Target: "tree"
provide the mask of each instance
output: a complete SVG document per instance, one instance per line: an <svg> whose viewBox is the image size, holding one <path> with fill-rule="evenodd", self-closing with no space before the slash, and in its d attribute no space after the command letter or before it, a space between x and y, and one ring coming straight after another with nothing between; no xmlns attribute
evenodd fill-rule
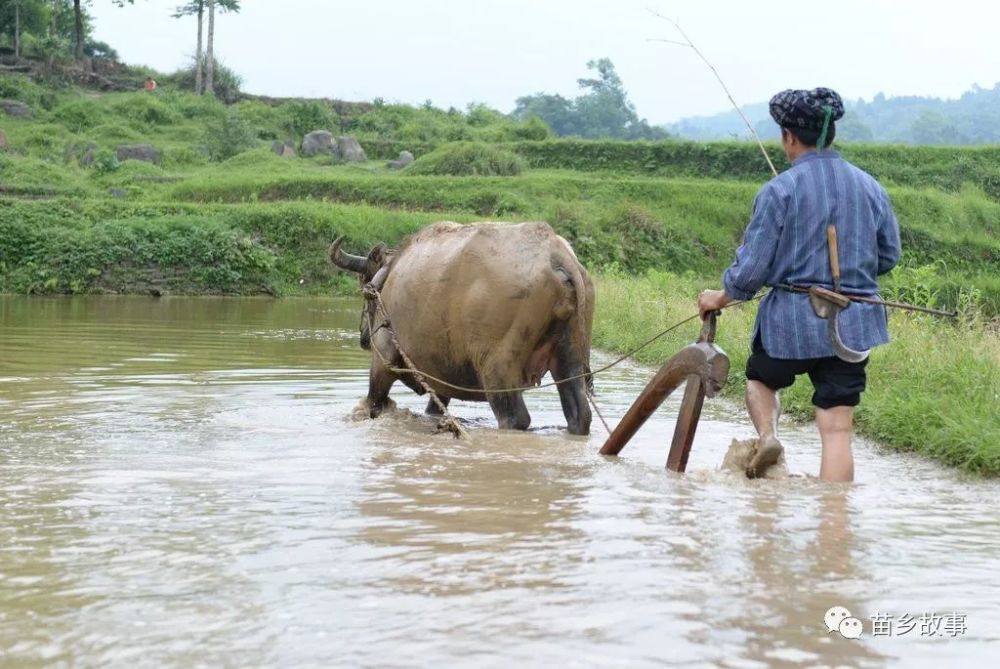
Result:
<svg viewBox="0 0 1000 669"><path fill-rule="evenodd" d="M549 125L555 133L562 136L571 135L591 138L608 137L626 139L660 139L670 136L664 129L651 127L646 120L639 118L610 59L604 58L587 62L587 68L597 72L597 78L581 78L576 81L584 93L571 101L561 96L541 93L517 99L513 116L521 120L536 116Z"/></svg>
<svg viewBox="0 0 1000 669"><path fill-rule="evenodd" d="M14 35L15 51L15 57L20 58L20 12L21 0L14 0L15 20L15 31Z"/></svg>
<svg viewBox="0 0 1000 669"><path fill-rule="evenodd" d="M73 38L73 29L70 22L61 20L72 8L71 0L0 0L0 33L11 35L16 57L20 57L25 43L24 36L29 35L36 38L36 49L47 56L53 54L61 54L68 39ZM86 34L88 22L84 11L83 30Z"/></svg>
<svg viewBox="0 0 1000 669"><path fill-rule="evenodd" d="M874 134L871 128L862 118L858 113L852 111L845 116L842 120L836 123L836 141L872 142L874 139Z"/></svg>
<svg viewBox="0 0 1000 669"><path fill-rule="evenodd" d="M0 2L0 33L9 34L14 45L15 55L20 58L22 46L22 36L28 34L41 37L46 32L46 27L49 23L49 13L50 9L48 0L14 0L10 2Z"/></svg>
<svg viewBox="0 0 1000 669"><path fill-rule="evenodd" d="M49 40L46 46L48 51L47 68L47 73L51 76L58 46L59 18L59 10L60 0L52 0L51 23L49 34Z"/></svg>
<svg viewBox="0 0 1000 669"><path fill-rule="evenodd" d="M208 22L207 53L205 67L205 91L214 96L214 32L215 6L216 0L207 0L209 17Z"/></svg>
<svg viewBox="0 0 1000 669"><path fill-rule="evenodd" d="M215 9L218 5L223 13L227 11L238 12L240 9L239 0L207 0L208 4L209 14L208 33L206 51L205 78L205 91L214 95L214 72L215 68L214 45L214 31Z"/></svg>
<svg viewBox="0 0 1000 669"><path fill-rule="evenodd" d="M588 129L588 136L623 136L628 127L638 123L638 118L634 106L629 101L621 80L609 58L598 59L587 62L587 68L598 72L599 78L595 79L581 78L577 80L579 87L590 92L576 99L576 105L584 127Z"/></svg>
<svg viewBox="0 0 1000 669"><path fill-rule="evenodd" d="M214 7L218 6L222 12L239 12L241 8L238 0L190 0L189 2L176 8L173 17L180 18L187 16L197 16L197 36L195 60L195 93L200 94L205 90L213 90L206 85L207 76L203 78L203 71L207 71L210 65L212 72L212 88L214 88ZM208 59L203 54L203 41L205 8L207 4L212 6L209 15L209 32Z"/></svg>
<svg viewBox="0 0 1000 669"><path fill-rule="evenodd" d="M197 17L197 38L195 58L195 93L200 95L202 92L203 52L203 24L205 4L205 0L195 0L185 5L177 7L173 16L175 18L181 18L185 16L193 15Z"/></svg>
<svg viewBox="0 0 1000 669"><path fill-rule="evenodd" d="M575 116L575 111L573 102L557 94L536 93L536 94L522 97L517 99L515 108L512 114L517 119L526 121L533 117L541 119L558 135L562 136L575 135L579 134Z"/></svg>
<svg viewBox="0 0 1000 669"><path fill-rule="evenodd" d="M916 120L912 123L910 132L913 142L917 144L942 145L954 145L967 143L966 139L959 133L947 115L939 111L926 109L921 111Z"/></svg>
<svg viewBox="0 0 1000 669"><path fill-rule="evenodd" d="M83 12L81 6L81 0L73 0L74 18L74 56L77 61L82 60L84 44Z"/></svg>

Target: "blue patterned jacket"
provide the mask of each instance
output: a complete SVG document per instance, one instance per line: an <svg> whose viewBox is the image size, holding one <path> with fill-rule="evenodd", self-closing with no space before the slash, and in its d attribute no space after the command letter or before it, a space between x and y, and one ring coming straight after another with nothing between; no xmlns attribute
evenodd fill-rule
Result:
<svg viewBox="0 0 1000 669"><path fill-rule="evenodd" d="M877 278L895 266L900 256L899 228L887 194L873 177L842 159L836 151L808 152L794 161L792 167L764 185L755 198L752 217L734 262L723 274L724 291L733 299L751 299L762 287L783 284L832 286L826 231L828 223L837 228L842 292L869 296L877 294ZM786 359L806 359L833 355L825 322L814 314L807 295L774 289L760 303L753 335L760 333L765 350L772 357ZM854 302L840 314L838 321L842 338L848 346L860 351L889 342L886 311L882 306Z"/></svg>

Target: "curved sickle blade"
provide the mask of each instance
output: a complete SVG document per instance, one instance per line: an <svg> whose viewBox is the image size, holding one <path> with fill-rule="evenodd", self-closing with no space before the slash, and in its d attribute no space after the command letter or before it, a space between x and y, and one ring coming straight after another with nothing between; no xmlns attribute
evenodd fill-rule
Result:
<svg viewBox="0 0 1000 669"><path fill-rule="evenodd" d="M859 351L849 348L843 341L839 332L837 320L840 310L836 309L827 318L827 328L830 341L834 354L840 359L850 363L856 363L861 362L868 358L870 350Z"/></svg>
<svg viewBox="0 0 1000 669"><path fill-rule="evenodd" d="M840 334L837 319L841 311L850 305L849 299L840 294L818 286L812 286L809 290L809 299L816 315L827 321L827 329L829 338L834 354L840 359L850 363L856 363L867 359L870 351L857 351L850 348L844 343Z"/></svg>

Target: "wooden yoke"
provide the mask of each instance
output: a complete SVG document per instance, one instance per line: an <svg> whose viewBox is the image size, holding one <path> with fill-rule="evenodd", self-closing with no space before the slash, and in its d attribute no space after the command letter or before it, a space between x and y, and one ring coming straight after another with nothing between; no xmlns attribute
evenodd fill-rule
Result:
<svg viewBox="0 0 1000 669"><path fill-rule="evenodd" d="M600 450L602 455L618 455L635 434L670 394L683 382L687 383L666 465L671 471L684 472L705 396L711 397L726 384L730 364L728 357L714 342L718 312L711 312L704 322L698 342L687 346L667 361L638 397Z"/></svg>

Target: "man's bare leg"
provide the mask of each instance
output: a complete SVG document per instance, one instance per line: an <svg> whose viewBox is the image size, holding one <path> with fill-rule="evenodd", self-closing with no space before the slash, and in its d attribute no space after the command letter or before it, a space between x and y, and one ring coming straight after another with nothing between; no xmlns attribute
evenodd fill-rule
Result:
<svg viewBox="0 0 1000 669"><path fill-rule="evenodd" d="M854 478L854 463L851 442L853 423L854 407L840 406L827 409L816 409L816 420L822 442L820 477L823 481L840 482L852 482Z"/></svg>
<svg viewBox="0 0 1000 669"><path fill-rule="evenodd" d="M751 478L763 476L768 467L777 462L783 452L783 448L777 438L777 428L780 411L780 403L777 392L759 381L747 380L746 403L749 415L759 435L758 447L747 468L747 476Z"/></svg>

